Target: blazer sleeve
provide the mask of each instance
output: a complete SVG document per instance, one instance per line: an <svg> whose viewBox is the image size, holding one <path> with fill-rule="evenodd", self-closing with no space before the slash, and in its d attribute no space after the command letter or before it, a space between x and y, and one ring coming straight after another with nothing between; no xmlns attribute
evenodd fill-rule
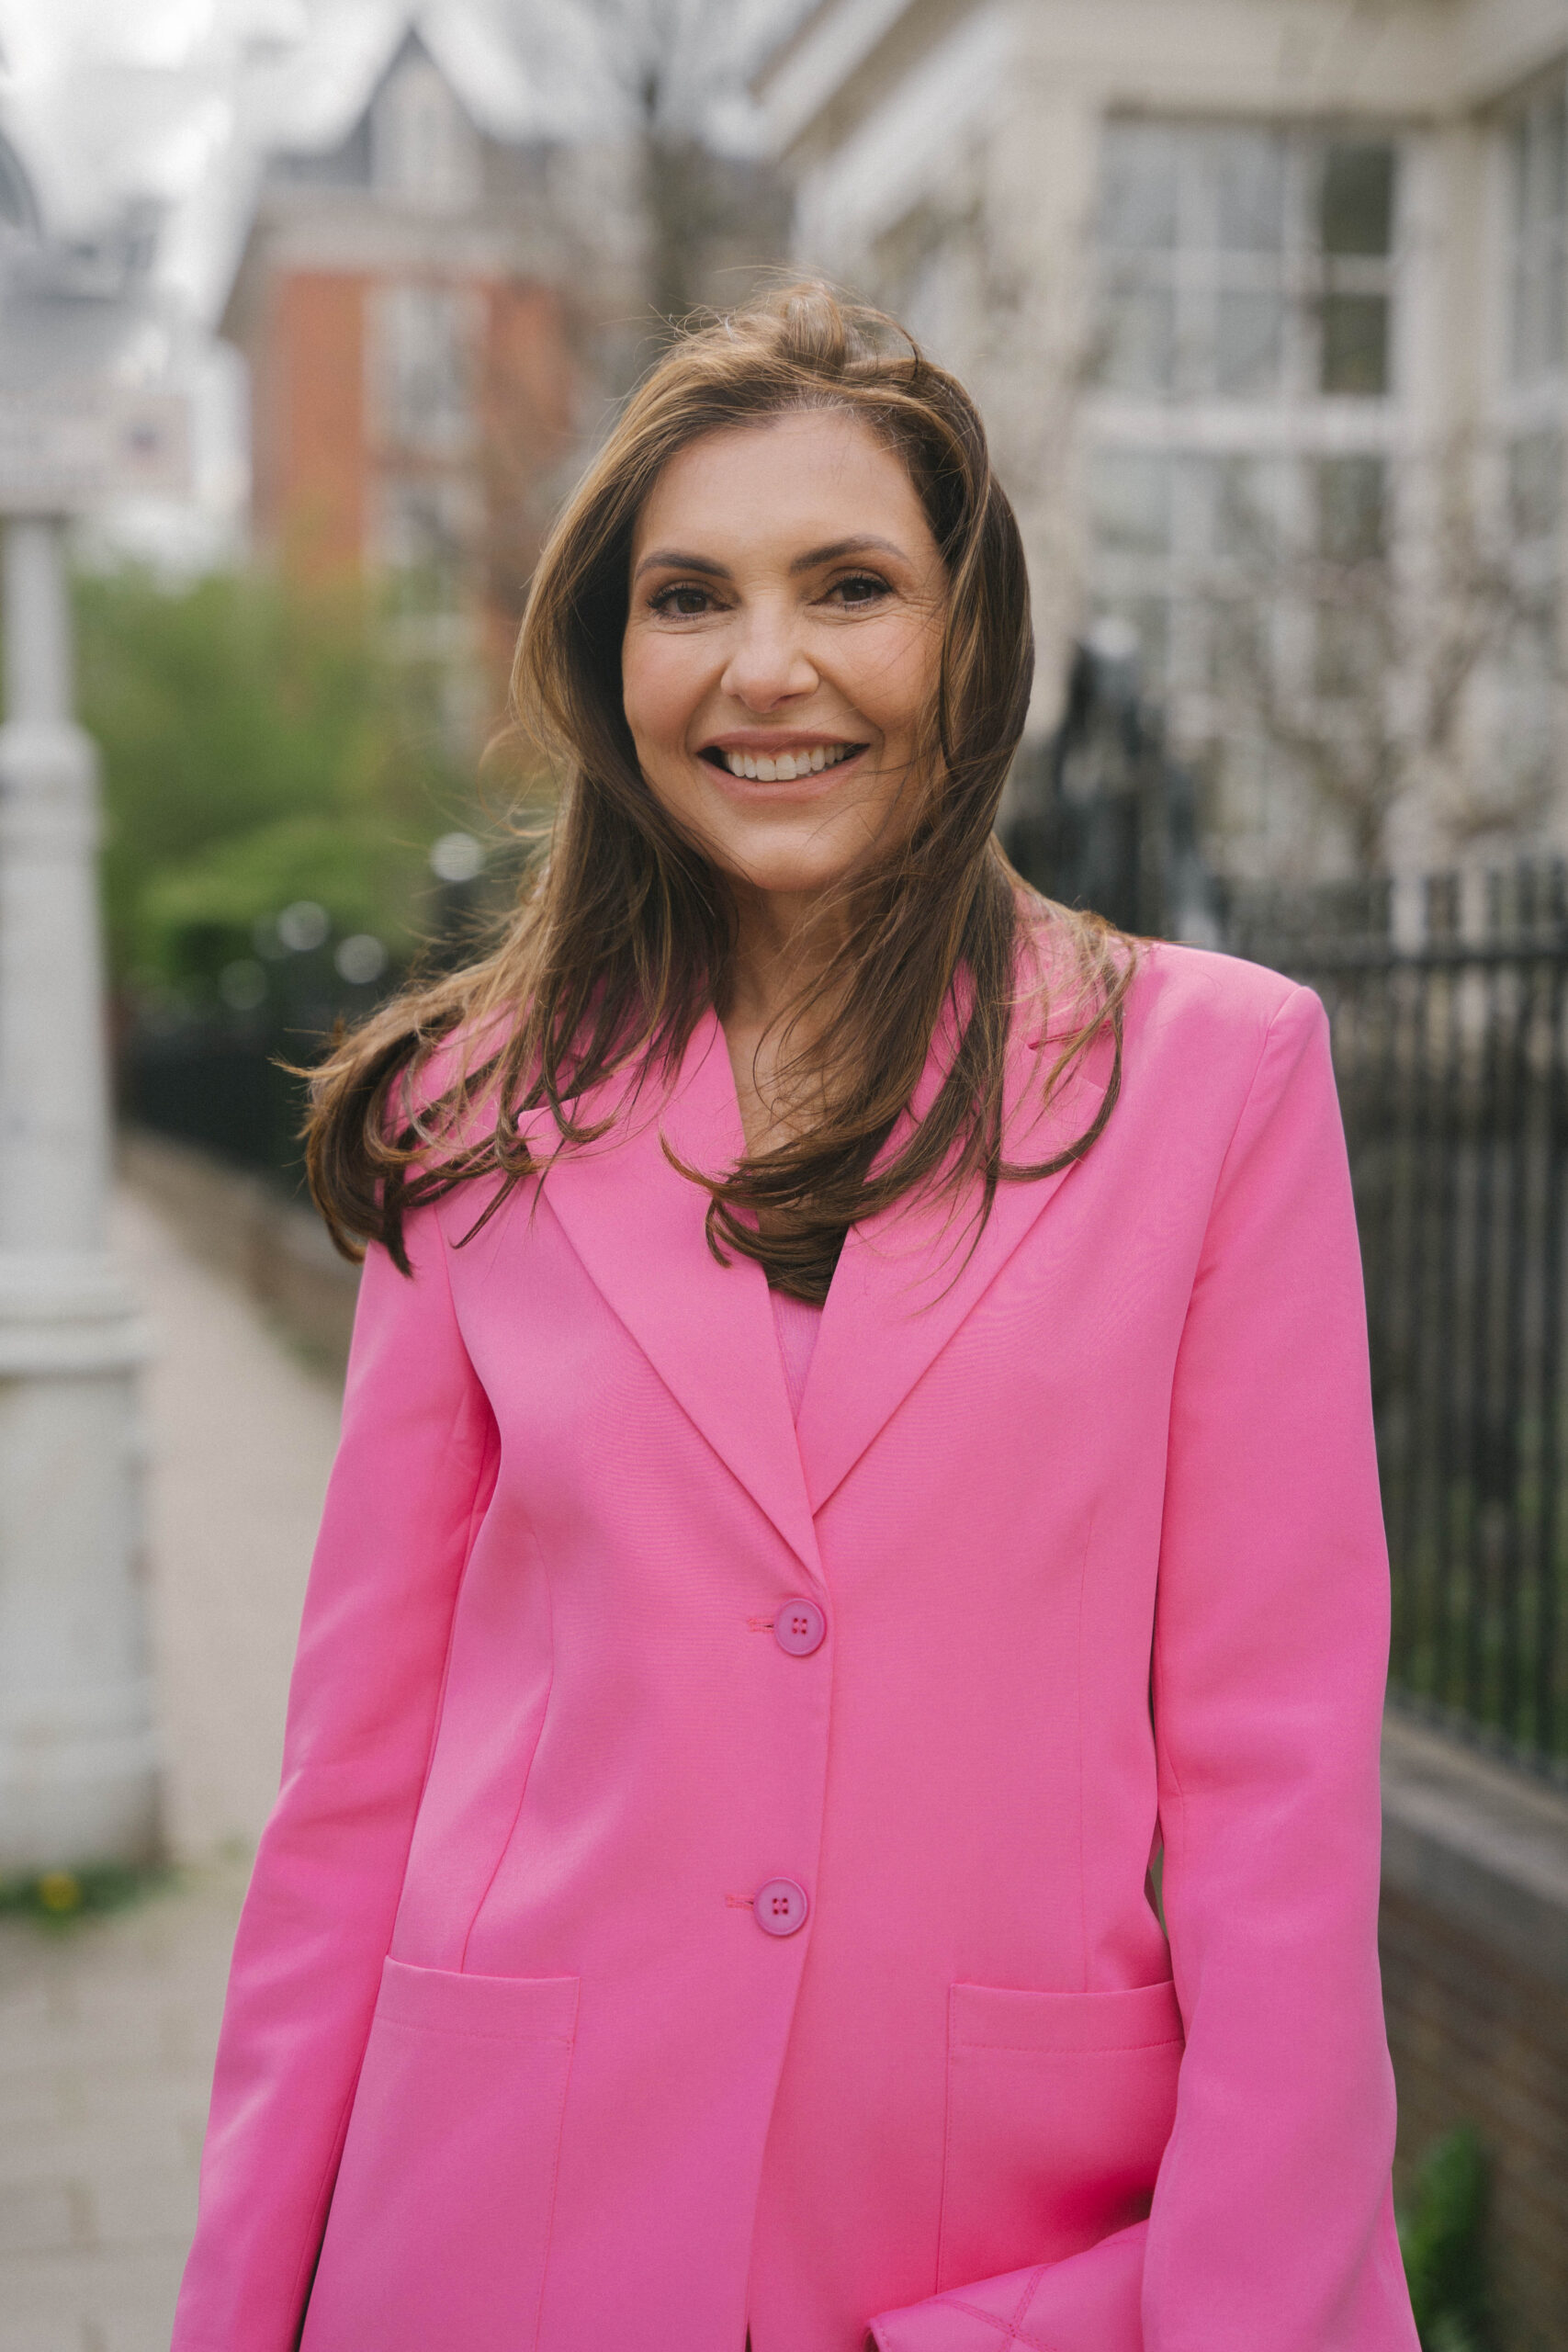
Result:
<svg viewBox="0 0 1568 2352"><path fill-rule="evenodd" d="M408 1221L412 1280L398 1273L383 1249L369 1250L362 1279L345 1391L343 1430L310 1573L288 1706L281 1793L262 1840L234 1950L202 2168L198 2223L178 2303L172 2352L291 2352L298 2336L395 1915L434 1734L457 1588L495 1474L494 1422L457 1329L435 1212L425 1208Z"/></svg>
<svg viewBox="0 0 1568 2352"><path fill-rule="evenodd" d="M1395 2104L1383 2022L1376 1942L1380 1854L1379 1739L1387 1661L1388 1582L1373 1436L1358 1238L1325 1017L1316 997L1297 988L1275 1013L1217 1182L1174 1374L1151 1680L1164 1855L1163 1902L1186 2038L1176 2115L1147 2219L1066 2260L984 2281L874 2320L870 2339L884 2352L991 2352L1001 2342L1077 2352L1416 2352L1390 2196Z"/></svg>

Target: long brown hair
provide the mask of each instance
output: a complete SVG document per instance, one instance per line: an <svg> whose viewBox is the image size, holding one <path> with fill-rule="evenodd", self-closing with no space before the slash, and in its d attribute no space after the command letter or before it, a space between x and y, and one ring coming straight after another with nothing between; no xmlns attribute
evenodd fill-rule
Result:
<svg viewBox="0 0 1568 2352"><path fill-rule="evenodd" d="M1131 946L1100 922L1032 898L1006 862L991 829L1029 702L1033 647L1022 546L973 402L891 320L815 284L797 284L680 335L640 384L555 527L534 576L513 667L516 721L558 757L565 780L547 854L536 862L499 945L464 969L413 986L342 1040L312 1073L307 1136L310 1184L337 1244L352 1257L363 1237L381 1240L404 1270L403 1216L469 1179L500 1175L491 1208L535 1167L516 1127L520 1111L547 1105L566 1148L597 1136L585 1099L614 1072L671 1073L707 1007L724 1008L735 941L734 907L722 874L668 819L641 775L623 709L620 662L634 527L650 489L671 458L705 434L818 407L860 417L906 462L944 562L948 586L939 673L914 814L870 872L854 876L848 939L789 1020L807 1011L816 1117L801 1131L703 1183L711 1248L757 1259L777 1287L821 1301L848 1228L919 1187L978 1185L982 1224L999 1182L1036 1176L1086 1152L1109 1117L1120 1083L1122 1005L1132 970ZM1003 1159L1003 1075L1025 933L1044 934L1055 1006L1044 1089L1049 1095L1107 1028L1116 1042L1112 1078L1094 1121L1051 1162L1015 1168ZM956 1042L941 1090L894 1150L883 1149L913 1093L945 1006Z"/></svg>

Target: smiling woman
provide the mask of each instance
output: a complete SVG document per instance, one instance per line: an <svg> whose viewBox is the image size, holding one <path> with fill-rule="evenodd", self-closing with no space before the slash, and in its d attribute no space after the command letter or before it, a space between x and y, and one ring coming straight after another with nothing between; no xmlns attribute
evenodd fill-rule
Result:
<svg viewBox="0 0 1568 2352"><path fill-rule="evenodd" d="M493 955L377 1014L319 1074L311 1174L334 1233L368 1238L344 1425L300 1636L284 1778L236 1944L179 2352L1416 2352L1388 2196L1393 2110L1377 1976L1378 1743L1387 1608L1353 1211L1321 1006L1302 989L1240 962L1123 938L1024 890L991 835L1029 695L1032 652L1021 542L971 401L886 321L804 286L679 340L636 394L557 528L534 582L514 671L519 714L557 747L568 779L549 853Z"/></svg>
<svg viewBox="0 0 1568 2352"><path fill-rule="evenodd" d="M670 461L641 511L632 544L632 591L623 646L623 702L642 774L665 811L727 877L738 927L724 1021L749 1150L753 1156L791 1133L791 1095L779 1062L780 1012L853 939L855 886L875 857L909 831L921 799L920 728L934 701L947 592L943 560L904 461L854 415L817 409L708 435Z"/></svg>
<svg viewBox="0 0 1568 2352"><path fill-rule="evenodd" d="M402 1216L486 1172L502 1177L492 1207L537 1167L523 1136L542 1106L558 1148L584 1138L611 1073L675 1073L705 1012L717 1012L738 1087L746 1148L729 1167L701 1171L715 1250L760 1260L776 1289L820 1306L849 1229L933 1184L983 1224L998 1183L1043 1172L1004 1149L1006 1048L1019 999L1054 1007L1035 1106L1061 1095L1101 1037L1111 1041L1112 1075L1078 1134L1057 1134L1052 1164L1089 1149L1117 1099L1122 1009L1134 958L1098 919L1054 909L1046 929L994 840L993 819L1028 707L1033 650L1022 548L972 401L887 320L806 286L682 339L639 390L553 533L532 585L513 674L518 718L559 756L568 776L551 850L493 956L385 1010L318 1069L310 1157L315 1193L341 1245L368 1235L400 1257ZM954 1049L918 1122L906 1118L940 1020ZM824 764L803 792L801 766L820 747Z"/></svg>

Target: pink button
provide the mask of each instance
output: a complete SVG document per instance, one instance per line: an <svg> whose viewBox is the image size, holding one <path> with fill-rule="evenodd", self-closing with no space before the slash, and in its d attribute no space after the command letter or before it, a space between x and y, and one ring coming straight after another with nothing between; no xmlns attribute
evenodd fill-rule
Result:
<svg viewBox="0 0 1568 2352"><path fill-rule="evenodd" d="M794 1598L780 1605L776 1611L773 1625L774 1638L781 1649L795 1657L808 1656L819 1647L825 1637L827 1628L824 1611L809 1599Z"/></svg>
<svg viewBox="0 0 1568 2352"><path fill-rule="evenodd" d="M758 1924L772 1937L787 1937L797 1931L805 1923L808 1906L806 1891L796 1883L784 1878L765 1883L754 1896L753 1908Z"/></svg>

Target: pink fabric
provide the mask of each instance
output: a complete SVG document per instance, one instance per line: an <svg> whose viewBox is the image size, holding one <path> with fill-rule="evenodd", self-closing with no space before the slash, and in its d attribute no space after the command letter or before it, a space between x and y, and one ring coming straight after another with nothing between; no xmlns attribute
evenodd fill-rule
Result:
<svg viewBox="0 0 1568 2352"><path fill-rule="evenodd" d="M1416 2352L1388 2197L1394 2114L1377 1972L1378 1753L1388 1608L1354 1221L1322 1011L1308 992L1239 961L1152 948L1128 1002L1122 1099L1091 1155L1052 1178L1002 1187L983 1233L942 1205L903 1206L849 1236L795 1425L761 1270L707 1250L702 1193L670 1165L732 1163L741 1132L723 1037L705 1022L668 1098L515 1193L470 1241L477 1200L458 1194L411 1220L412 1282L372 1250L291 1698L283 1784L239 1929L176 2352L736 2352L750 2322L755 2352ZM1109 1076L1104 1052L1051 1114L1031 1109L1041 1060L1026 1030L1009 1062L1012 1148L1038 1159L1081 1129ZM812 1656L786 1656L769 1630L791 1596L815 1599L829 1630ZM798 1934L761 1934L750 1898L786 1876L810 1898ZM1169 1947L1144 1892L1157 1832Z"/></svg>
<svg viewBox="0 0 1568 2352"><path fill-rule="evenodd" d="M821 1325L823 1309L774 1289L770 1293L779 1349L783 1359L786 1391L793 1420L798 1422L806 1385Z"/></svg>

